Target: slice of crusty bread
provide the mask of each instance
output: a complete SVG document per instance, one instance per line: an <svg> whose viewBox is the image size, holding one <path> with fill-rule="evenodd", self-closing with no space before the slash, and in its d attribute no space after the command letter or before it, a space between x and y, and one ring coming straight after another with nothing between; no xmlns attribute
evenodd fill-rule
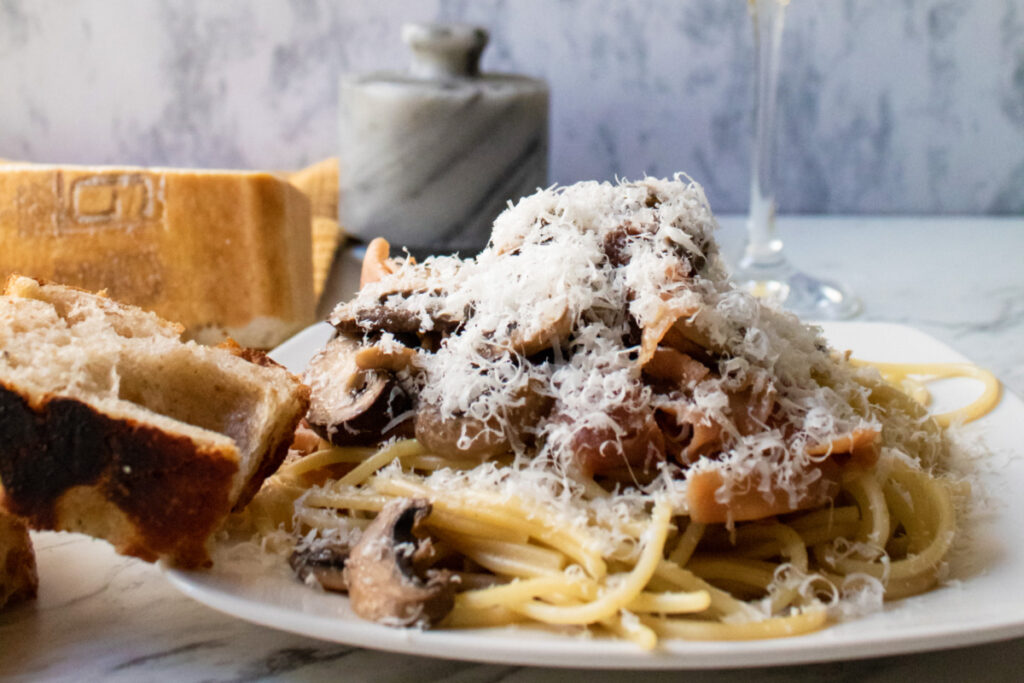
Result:
<svg viewBox="0 0 1024 683"><path fill-rule="evenodd" d="M308 389L295 377L262 354L231 345L208 347L179 340L180 328L150 313L83 291L15 276L10 278L0 302L0 476L9 510L26 518L33 528L76 531L107 539L121 552L152 560L163 557L182 567L207 564L207 540L233 508L241 508L282 461L296 426L308 407Z"/></svg>
<svg viewBox="0 0 1024 683"><path fill-rule="evenodd" d="M31 599L36 596L38 583L36 564L27 526L22 520L0 508L0 610L9 604ZM4 494L0 489L0 501Z"/></svg>
<svg viewBox="0 0 1024 683"><path fill-rule="evenodd" d="M248 347L271 348L315 320L315 301L312 276L310 200L290 183L272 173L217 170L8 164L0 166L0 282L13 272L92 290L105 289L116 300L140 306L184 325L187 338L215 344L229 337Z"/></svg>

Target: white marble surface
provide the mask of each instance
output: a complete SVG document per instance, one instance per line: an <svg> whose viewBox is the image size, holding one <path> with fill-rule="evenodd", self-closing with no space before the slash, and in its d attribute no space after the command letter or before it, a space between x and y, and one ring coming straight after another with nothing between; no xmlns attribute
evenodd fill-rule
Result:
<svg viewBox="0 0 1024 683"><path fill-rule="evenodd" d="M577 671L473 664L376 652L312 640L237 621L198 604L177 593L152 565L114 555L103 543L65 534L36 534L42 585L38 602L0 614L0 679L19 681L222 681L285 680L508 682L575 680L585 674ZM897 322L917 327L994 371L1011 391L1024 396L1024 276L1019 255L1024 252L1024 219L966 219L816 218L782 219L781 233L798 265L847 281L863 298L866 310L861 319ZM1018 680L1024 665L1024 638L940 652L859 661L753 670L644 673L586 672L589 681L651 681L687 679L697 681L837 681ZM742 220L726 218L719 238L733 252L742 238Z"/></svg>
<svg viewBox="0 0 1024 683"><path fill-rule="evenodd" d="M470 21L491 28L492 44L484 57L484 69L543 77L552 85L551 180L561 183L688 171L704 185L717 212L745 211L748 200L752 46L744 0L307 0L280 1L0 0L0 156L34 161L293 168L336 153L337 77L405 65L408 58L398 32L404 20ZM799 0L791 3L783 53L780 206L789 213L1024 213L1024 2L1020 0Z"/></svg>

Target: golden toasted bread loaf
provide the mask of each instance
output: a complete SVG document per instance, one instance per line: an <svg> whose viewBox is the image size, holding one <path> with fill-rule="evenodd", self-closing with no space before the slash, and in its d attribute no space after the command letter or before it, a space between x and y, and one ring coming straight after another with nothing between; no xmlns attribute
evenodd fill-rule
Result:
<svg viewBox="0 0 1024 683"><path fill-rule="evenodd" d="M233 508L243 506L284 457L296 426L308 407L308 390L299 380L262 354L229 344L214 348L180 340L180 328L150 313L72 288L12 276L0 300L0 477L9 510L25 518L33 528L76 531L107 539L121 552L150 560L165 557L177 565L192 567L208 563L207 542Z"/></svg>
<svg viewBox="0 0 1024 683"><path fill-rule="evenodd" d="M8 513L0 505L0 610L7 605L36 597L38 581L35 559L27 527L21 519ZM0 489L0 503L4 494Z"/></svg>
<svg viewBox="0 0 1024 683"><path fill-rule="evenodd" d="M105 289L113 298L145 308L184 325L187 338L215 344L230 336L248 347L270 348L313 321L315 310L312 273L310 200L290 183L270 173L117 167L90 167L0 164L0 282L13 272L92 290Z"/></svg>

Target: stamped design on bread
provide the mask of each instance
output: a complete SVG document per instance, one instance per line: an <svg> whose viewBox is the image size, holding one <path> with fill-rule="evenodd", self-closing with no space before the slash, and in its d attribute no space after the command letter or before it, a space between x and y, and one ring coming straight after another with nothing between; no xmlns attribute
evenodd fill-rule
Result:
<svg viewBox="0 0 1024 683"><path fill-rule="evenodd" d="M162 221L163 213L162 188L154 188L153 178L138 174L103 174L76 178L72 181L63 205L67 221L60 221L61 228L77 225L95 226L101 224L114 228L130 227L141 221Z"/></svg>
<svg viewBox="0 0 1024 683"><path fill-rule="evenodd" d="M313 284L310 203L305 194L281 178L269 173L155 168L64 166L18 164L0 166L0 282L15 273L95 291L104 290L122 302L138 305L185 326L187 338L215 345L229 336L245 346L270 349L316 319Z"/></svg>

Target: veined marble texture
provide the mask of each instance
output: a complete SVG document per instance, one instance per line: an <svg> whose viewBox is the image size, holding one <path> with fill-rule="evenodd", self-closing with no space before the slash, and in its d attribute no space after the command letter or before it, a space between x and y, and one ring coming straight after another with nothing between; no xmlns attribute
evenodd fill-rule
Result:
<svg viewBox="0 0 1024 683"><path fill-rule="evenodd" d="M339 119L340 190L340 220L350 234L367 242L377 236L411 249L477 252L487 244L493 221L510 202L547 185L549 91L543 80L514 75L478 73L478 59L487 41L486 31L461 25L406 24L402 38L416 54L410 69L343 77L340 84Z"/></svg>
<svg viewBox="0 0 1024 683"><path fill-rule="evenodd" d="M744 211L748 202L752 39L744 0L221 0L217 2L105 0L0 0L0 156L52 162L127 163L221 167L292 168L337 153L338 76L403 66L409 59L398 34L404 21L468 21L488 27L492 34L483 69L543 77L552 87L550 179L559 183L686 171L705 186L716 211ZM790 5L783 47L779 203L781 212L836 213L1023 213L1024 209L1024 0L796 0Z"/></svg>

